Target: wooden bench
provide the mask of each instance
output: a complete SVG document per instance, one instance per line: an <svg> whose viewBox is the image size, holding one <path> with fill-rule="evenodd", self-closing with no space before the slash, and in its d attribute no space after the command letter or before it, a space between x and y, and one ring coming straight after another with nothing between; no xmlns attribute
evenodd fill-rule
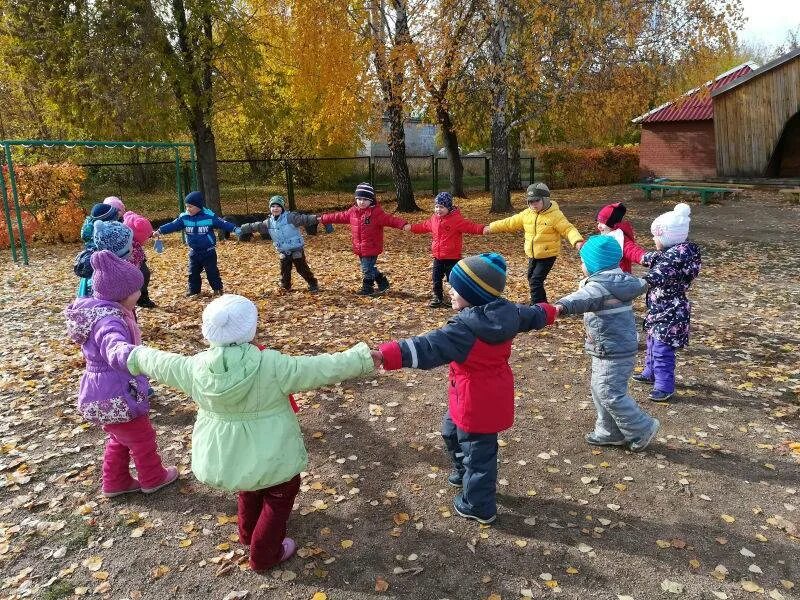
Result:
<svg viewBox="0 0 800 600"><path fill-rule="evenodd" d="M790 201L800 204L800 187L795 188L788 188L779 190L779 193L789 195L791 196Z"/></svg>
<svg viewBox="0 0 800 600"><path fill-rule="evenodd" d="M723 198L726 193L737 194L742 190L735 188L726 188L696 185L680 185L665 183L635 183L632 187L642 189L647 200L651 199L653 190L660 190L662 199L667 191L683 191L696 193L700 195L702 205L707 204L708 198L713 194L720 194Z"/></svg>

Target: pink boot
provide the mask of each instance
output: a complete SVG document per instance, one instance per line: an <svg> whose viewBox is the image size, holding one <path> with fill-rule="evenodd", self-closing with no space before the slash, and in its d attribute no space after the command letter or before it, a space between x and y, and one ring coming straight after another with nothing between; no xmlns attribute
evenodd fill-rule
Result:
<svg viewBox="0 0 800 600"><path fill-rule="evenodd" d="M176 466L171 466L166 468L166 476L163 482L157 486L146 488L142 487L141 491L146 494L151 494L170 484L174 482L178 479L178 472Z"/></svg>
<svg viewBox="0 0 800 600"><path fill-rule="evenodd" d="M127 488L118 490L109 490L103 489L102 494L105 498L110 498L130 493L142 491L142 489L137 479L132 479L132 482Z"/></svg>

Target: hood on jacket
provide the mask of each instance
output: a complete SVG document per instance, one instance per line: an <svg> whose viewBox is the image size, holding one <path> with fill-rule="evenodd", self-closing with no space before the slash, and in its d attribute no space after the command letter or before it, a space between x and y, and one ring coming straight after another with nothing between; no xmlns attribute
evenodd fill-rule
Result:
<svg viewBox="0 0 800 600"><path fill-rule="evenodd" d="M78 345L83 345L88 339L96 323L102 319L111 316L115 316L121 319L124 318L121 306L115 302L96 299L92 297L81 297L72 302L64 311L68 337Z"/></svg>
<svg viewBox="0 0 800 600"><path fill-rule="evenodd" d="M611 229L621 231L625 237L629 239L634 240L635 236L633 228L630 222L626 220L623 220Z"/></svg>
<svg viewBox="0 0 800 600"><path fill-rule="evenodd" d="M600 284L604 287L615 297L624 303L632 300L644 292L646 283L641 279L624 272L619 268L609 270L601 271L593 274L585 280L587 282L594 281Z"/></svg>
<svg viewBox="0 0 800 600"><path fill-rule="evenodd" d="M226 405L238 403L246 396L256 381L262 355L258 347L250 343L225 346L215 346L198 355L193 373L194 385L197 395L206 398L211 404Z"/></svg>
<svg viewBox="0 0 800 600"><path fill-rule="evenodd" d="M479 339L490 344L495 344L504 342L515 337L519 330L520 318L516 305L503 298L500 298L484 305L465 308L454 318L460 321L470 329Z"/></svg>

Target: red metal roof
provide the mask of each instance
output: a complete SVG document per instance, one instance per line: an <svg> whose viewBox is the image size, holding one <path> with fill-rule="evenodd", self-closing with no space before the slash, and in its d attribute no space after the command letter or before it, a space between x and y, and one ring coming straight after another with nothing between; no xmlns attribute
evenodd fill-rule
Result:
<svg viewBox="0 0 800 600"><path fill-rule="evenodd" d="M685 93L681 98L674 100L636 118L632 121L636 123L713 120L713 108L711 92L753 71L757 66L752 63L746 63L718 76L715 80Z"/></svg>

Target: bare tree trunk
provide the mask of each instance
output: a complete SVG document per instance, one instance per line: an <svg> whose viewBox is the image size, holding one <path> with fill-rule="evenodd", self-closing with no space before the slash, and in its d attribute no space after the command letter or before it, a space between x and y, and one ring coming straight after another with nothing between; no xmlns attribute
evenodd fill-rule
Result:
<svg viewBox="0 0 800 600"><path fill-rule="evenodd" d="M449 162L449 177L451 193L454 197L466 198L464 190L463 179L464 166L460 156L457 134L448 111L440 104L436 107L437 119L441 126L448 158Z"/></svg>
<svg viewBox="0 0 800 600"><path fill-rule="evenodd" d="M520 147L521 143L519 129L513 128L508 137L509 159L509 181L510 189L515 190L522 189L520 155Z"/></svg>
<svg viewBox="0 0 800 600"><path fill-rule="evenodd" d="M387 112L389 119L389 137L388 141L393 179L395 186L399 211L406 212L411 212L420 210L415 201L406 155L405 137L402 107L392 103L388 108Z"/></svg>
<svg viewBox="0 0 800 600"><path fill-rule="evenodd" d="M508 11L504 0L497 2L497 13L494 17L490 37L490 57L492 68L492 74L490 78L490 85L493 107L491 126L491 184L492 200L491 213L511 211L508 157L508 134L507 125L508 95L507 82L504 76L504 66L508 50L508 40L510 25L508 21Z"/></svg>
<svg viewBox="0 0 800 600"><path fill-rule="evenodd" d="M216 147L215 138L210 125L206 124L204 119L200 118L195 122L193 130L193 140L197 149L198 172L198 187L202 192L206 206L218 214L222 214L218 180L218 168L216 156Z"/></svg>

